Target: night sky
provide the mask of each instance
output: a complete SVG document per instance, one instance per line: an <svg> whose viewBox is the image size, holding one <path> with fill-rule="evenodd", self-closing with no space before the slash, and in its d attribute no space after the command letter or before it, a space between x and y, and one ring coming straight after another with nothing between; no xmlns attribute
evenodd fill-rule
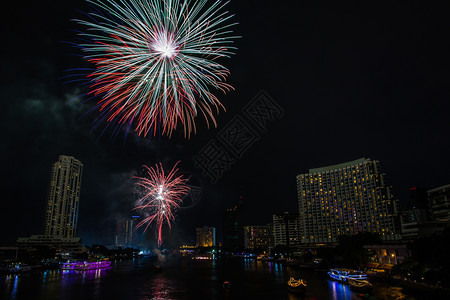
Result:
<svg viewBox="0 0 450 300"><path fill-rule="evenodd" d="M427 1L232 1L228 6L239 25L233 30L243 38L236 40L237 54L224 63L232 71L228 81L236 91L218 97L228 110L218 115L218 128L207 129L205 121L198 118L198 133L188 141L177 133L170 139L165 137L141 140L138 145L131 136L124 144L121 138L114 142L91 131L94 114L82 117L95 102L83 103L82 91L75 84L65 84L63 78L67 69L86 66L78 50L67 45L64 41L74 41L76 24L69 20L83 16L78 10L87 10L83 0L49 1L17 2L2 8L1 33L2 38L0 91L2 106L0 151L2 163L2 191L0 211L0 245L13 244L16 238L42 232L51 166L61 153L81 159L84 166L81 192L78 231L86 244L92 243L115 218L129 216L137 197L132 176L137 174L143 164L154 164L160 161L169 166L181 160L180 168L187 174L196 174L203 184L204 194L198 206L180 211L169 240L176 241L189 240L195 226L208 225L217 226L220 231L223 212L239 197L241 187L245 189L244 218L249 225L265 225L271 221L273 212L297 211L296 175L317 167L340 163L364 157L379 160L397 197L404 203L408 200L409 188L413 186L433 188L450 182L450 123L448 45L449 20L447 7ZM194 165L192 158L231 120L242 112L243 107L261 90L265 90L285 111L284 116L268 124L266 133L213 185Z"/></svg>

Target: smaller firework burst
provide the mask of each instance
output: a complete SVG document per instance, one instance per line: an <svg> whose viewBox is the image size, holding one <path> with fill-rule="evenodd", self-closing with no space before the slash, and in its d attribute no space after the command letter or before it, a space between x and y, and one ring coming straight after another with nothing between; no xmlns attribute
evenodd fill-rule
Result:
<svg viewBox="0 0 450 300"><path fill-rule="evenodd" d="M178 169L177 170L178 161L169 173L166 174L161 163L157 164L153 167L144 166L146 174L146 177L133 177L138 179L137 185L142 188L143 195L138 201L137 206L133 209L142 211L146 216L136 227L145 226L145 232L152 223L156 223L156 233L159 247L162 242L162 230L163 224L167 224L170 229L171 223L175 217L174 213L179 208L183 198L189 191L189 187L186 185L187 179L177 175Z"/></svg>

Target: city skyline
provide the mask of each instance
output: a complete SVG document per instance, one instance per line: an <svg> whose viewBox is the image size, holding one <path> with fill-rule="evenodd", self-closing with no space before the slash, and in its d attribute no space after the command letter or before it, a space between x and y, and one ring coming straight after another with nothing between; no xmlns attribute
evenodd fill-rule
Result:
<svg viewBox="0 0 450 300"><path fill-rule="evenodd" d="M449 183L450 148L448 133L450 127L447 77L442 61L446 47L443 38L448 21L440 4L379 2L376 6L365 3L292 3L290 9L275 6L268 2L231 1L229 7L239 23L234 30L243 38L236 41L237 54L226 62L231 71L229 82L236 90L220 98L228 110L217 115L217 128L198 121L198 132L186 141L177 130L171 138L141 139L137 142L132 134L126 141L99 135L91 129L96 114L84 116L92 107L84 89L66 78L66 70L86 66L77 51L61 41L73 41L75 23L69 20L81 17L77 10L86 8L85 1L71 0L58 4L45 0L24 7L16 2L2 21L5 39L15 47L2 47L2 126L7 129L1 143L4 191L0 221L5 244L15 243L16 238L40 233L44 223L51 165L60 154L70 155L82 161L84 166L79 211L78 232L87 243L97 238L96 228L105 228L116 219L130 216L136 197L131 178L138 173L142 165L162 162L170 166L180 160L180 170L197 177L202 189L200 202L179 211L172 232L172 238L176 240L188 235L194 236L195 227L207 224L216 227L219 236L223 213L239 197L241 185L246 188L246 197L242 212L249 225L264 225L272 221L273 214L298 211L296 176L313 168L332 165L365 157L380 161L396 198L403 204L407 203L410 187L437 188ZM195 165L193 158L235 119L244 120L246 106L262 89L285 111L283 115L256 133L251 145L214 184Z"/></svg>
<svg viewBox="0 0 450 300"><path fill-rule="evenodd" d="M59 155L59 160L53 164L50 183L50 187L48 195L48 199L46 214L46 220L52 216L50 207L57 205L50 205L51 203L55 204L55 195L60 194L55 191L59 189L57 182L65 182L69 181L71 186L75 183L76 191L75 195L67 190L69 195L75 196L72 202L77 205L73 207L69 205L67 208L73 212L70 214L60 214L60 221L58 227L54 223L51 227L48 222L45 222L43 234L47 235L62 236L68 238L73 238L76 231L76 227L77 213L79 197L81 177L83 166L81 162L73 157L65 155ZM273 245L286 245L291 244L295 246L303 245L314 244L313 239L309 242L302 240L302 237L309 240L306 236L305 226L308 227L308 219L299 217L298 211L291 211L275 214L273 214L273 228L274 240ZM224 222L218 222L216 226L222 229L218 232L222 233L217 240L221 242L227 239L227 234L221 231L227 226L227 214L239 219L239 228L235 228L233 224L233 234L239 233L241 241L241 244L248 243L247 237L243 236L247 233L245 228L251 228L266 227L266 225L262 225L263 222L249 222L242 214L242 209L245 207L244 202L244 187L240 186L238 196L233 199L233 206L224 210L222 213ZM140 233L139 242L136 240L135 233L137 230L134 225L140 216L135 216L132 210L128 212L123 212L122 217L114 220L116 230L110 233L114 234L113 241L109 246L123 246L144 245L142 243L145 239L143 233ZM363 158L352 161L324 167L310 169L309 173L297 175L297 189L298 195L297 204L297 208L300 207L300 212L302 212L300 202L300 185L301 180L305 180L305 176L307 177L312 176L316 179L324 175L316 175L319 174L326 174L339 171L339 177L346 172L351 172L358 164L361 166L365 166L368 162L375 165L369 168L365 167L366 171L370 169L380 173L379 161L372 161L366 158ZM408 213L408 210L403 210L399 207L398 199L389 198L392 196L390 189L390 186L386 186L387 191L384 195L388 195L388 200L392 202L393 207L387 210L395 210L396 222L400 221L401 213L403 212ZM105 240L102 235L103 235L105 231L110 230L111 224L104 227L98 227L98 231L103 231L88 241L92 244L101 244ZM365 229L367 230L362 230L348 231L351 228L347 226L347 232L341 233L334 236L333 240L329 240L328 243L335 243L338 241L339 234L348 234L352 235L358 232L375 232L383 236L384 231ZM216 238L215 227L206 227L200 223L199 224L204 227L191 228L191 233L184 237L184 241L188 237L198 240L198 230L204 228L214 228L214 245ZM448 184L443 186L434 188L429 190L428 193L434 194L444 193L444 198L446 194L450 189ZM395 232L390 233L397 236L386 240L400 240L400 233L402 229L398 222L395 226ZM69 230L63 231L61 225L65 219L71 220L72 224L76 225ZM370 177L373 182L381 181L383 185L387 174L380 174L379 175L371 176ZM288 238L295 230L296 236L292 239L296 240L293 242L288 242L280 239ZM417 197L412 194L407 200L412 202L416 205ZM286 222L286 229L279 229L282 228L276 224L279 223L283 223ZM411 193L417 189L426 191L426 189L413 187L409 189ZM294 228L288 220L295 218L295 226ZM316 243L327 243L324 239L315 240ZM147 237L146 245L148 246L152 239ZM170 229L164 233L169 236L171 235ZM31 232L32 235L37 236L38 232ZM388 225L392 228L394 227L393 221L391 219L392 224ZM361 178L359 178L357 183L361 184ZM62 198L60 196L59 202L64 202ZM326 218L325 215L321 215L320 218ZM427 199L427 204L421 204L424 205L430 205ZM410 226L407 221L405 226ZM119 223L124 223L124 226L119 225ZM444 210L446 215L448 210ZM79 176L79 179L73 179ZM120 230L119 227L125 228ZM336 182L340 182L338 178ZM344 205L343 201L340 205ZM427 208L431 209L431 205ZM272 216L264 216L267 218ZM314 231L318 231L317 227ZM180 240L178 244L182 244ZM416 214L418 212L411 212ZM68 174L66 177L66 171ZM197 242L193 244L199 244Z"/></svg>
<svg viewBox="0 0 450 300"><path fill-rule="evenodd" d="M390 186L386 182L386 174L382 172L380 162L367 157L334 165L310 169L308 173L297 175L298 206L299 212L286 212L273 215L273 223L266 225L250 225L241 213L244 203L244 186L240 187L239 199L235 199L233 207L225 209L223 221L223 234L218 245L226 251L241 249L247 249L254 251L270 250L279 246L295 249L325 245L336 245L343 234L349 236L364 233L377 233L383 242L407 242L443 230L450 219L450 184L428 190L415 187L410 188L410 196L404 210L398 206L398 199L393 197ZM72 251L81 252L81 237L75 237L81 180L83 164L72 156L59 155L59 160L53 163L43 235L33 235L29 237L19 237L16 243L21 247L28 247L32 245L44 245L72 247ZM115 219L115 231L110 228L98 228L102 235L94 244L110 247L149 247L149 240L145 242L143 232L137 225L142 217L134 215L128 218ZM216 227L202 226L195 229L195 247L216 247ZM178 240L178 246L194 247ZM428 227L426 232L419 228Z"/></svg>

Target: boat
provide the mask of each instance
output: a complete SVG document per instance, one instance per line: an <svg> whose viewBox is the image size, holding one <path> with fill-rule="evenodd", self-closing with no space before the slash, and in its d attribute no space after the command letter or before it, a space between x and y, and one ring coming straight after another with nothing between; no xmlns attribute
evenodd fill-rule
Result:
<svg viewBox="0 0 450 300"><path fill-rule="evenodd" d="M81 271L90 270L102 269L107 268L111 266L111 262L109 261L104 260L102 261L97 261L93 262L87 261L69 261L62 263L60 263L60 269L65 270L77 270Z"/></svg>
<svg viewBox="0 0 450 300"><path fill-rule="evenodd" d="M32 270L32 267L26 264L19 262L15 263L13 263L7 264L1 267L0 270L3 273L13 273L15 274L20 273L27 272Z"/></svg>
<svg viewBox="0 0 450 300"><path fill-rule="evenodd" d="M369 283L370 284L367 280L367 275L361 271L351 269L337 268L335 269L330 269L328 273L331 279L339 281L343 283L347 283L350 285L352 285L349 281L353 283L354 285L365 284L365 282Z"/></svg>
<svg viewBox="0 0 450 300"><path fill-rule="evenodd" d="M256 258L257 260L262 261L270 262L274 261L274 258L270 257L270 256L261 255Z"/></svg>
<svg viewBox="0 0 450 300"><path fill-rule="evenodd" d="M290 277L289 281L287 283L288 290L295 293L304 293L306 290L306 286L307 286L306 282L301 279L296 280L294 277Z"/></svg>
<svg viewBox="0 0 450 300"><path fill-rule="evenodd" d="M43 259L45 260L41 260L42 266L45 267L43 268L48 270L53 269L58 269L60 266L60 262L58 260L54 259Z"/></svg>
<svg viewBox="0 0 450 300"><path fill-rule="evenodd" d="M191 258L194 260L211 260L214 259L210 256L200 255L198 255Z"/></svg>
<svg viewBox="0 0 450 300"><path fill-rule="evenodd" d="M373 287L373 286L369 281L365 280L356 280L348 277L347 282L351 289L357 290L360 291L364 291L369 289Z"/></svg>

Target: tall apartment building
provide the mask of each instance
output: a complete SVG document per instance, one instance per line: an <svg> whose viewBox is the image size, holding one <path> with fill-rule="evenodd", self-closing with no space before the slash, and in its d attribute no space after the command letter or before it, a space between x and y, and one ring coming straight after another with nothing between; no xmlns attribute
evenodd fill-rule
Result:
<svg viewBox="0 0 450 300"><path fill-rule="evenodd" d="M216 231L214 227L208 227L204 226L206 227L201 227L196 229L196 246L199 247L211 247L216 246Z"/></svg>
<svg viewBox="0 0 450 300"><path fill-rule="evenodd" d="M60 155L58 161L53 164L51 176L44 228L44 235L51 236L60 236L66 238L72 238L76 236L76 229L78 217L81 181L83 165L80 161L70 156Z"/></svg>
<svg viewBox="0 0 450 300"><path fill-rule="evenodd" d="M438 221L450 221L450 184L448 184L443 186L428 190L428 194L429 204L431 209L432 215L432 219Z"/></svg>
<svg viewBox="0 0 450 300"><path fill-rule="evenodd" d="M300 220L298 214L286 212L282 214L277 214L273 215L273 224L274 246L282 245L294 248L300 246Z"/></svg>
<svg viewBox="0 0 450 300"><path fill-rule="evenodd" d="M273 247L273 224L270 224L266 226L244 226L244 248L254 250L268 250Z"/></svg>
<svg viewBox="0 0 450 300"><path fill-rule="evenodd" d="M297 181L298 199L300 219L301 244L325 244L336 243L340 235L352 235L362 232L371 232L380 234L383 240L394 241L399 239L401 230L399 217L397 212L398 208L398 200L393 197L390 186L386 184L386 175L381 172L379 161L362 158L357 160L321 168L310 169L308 173L297 175Z"/></svg>

